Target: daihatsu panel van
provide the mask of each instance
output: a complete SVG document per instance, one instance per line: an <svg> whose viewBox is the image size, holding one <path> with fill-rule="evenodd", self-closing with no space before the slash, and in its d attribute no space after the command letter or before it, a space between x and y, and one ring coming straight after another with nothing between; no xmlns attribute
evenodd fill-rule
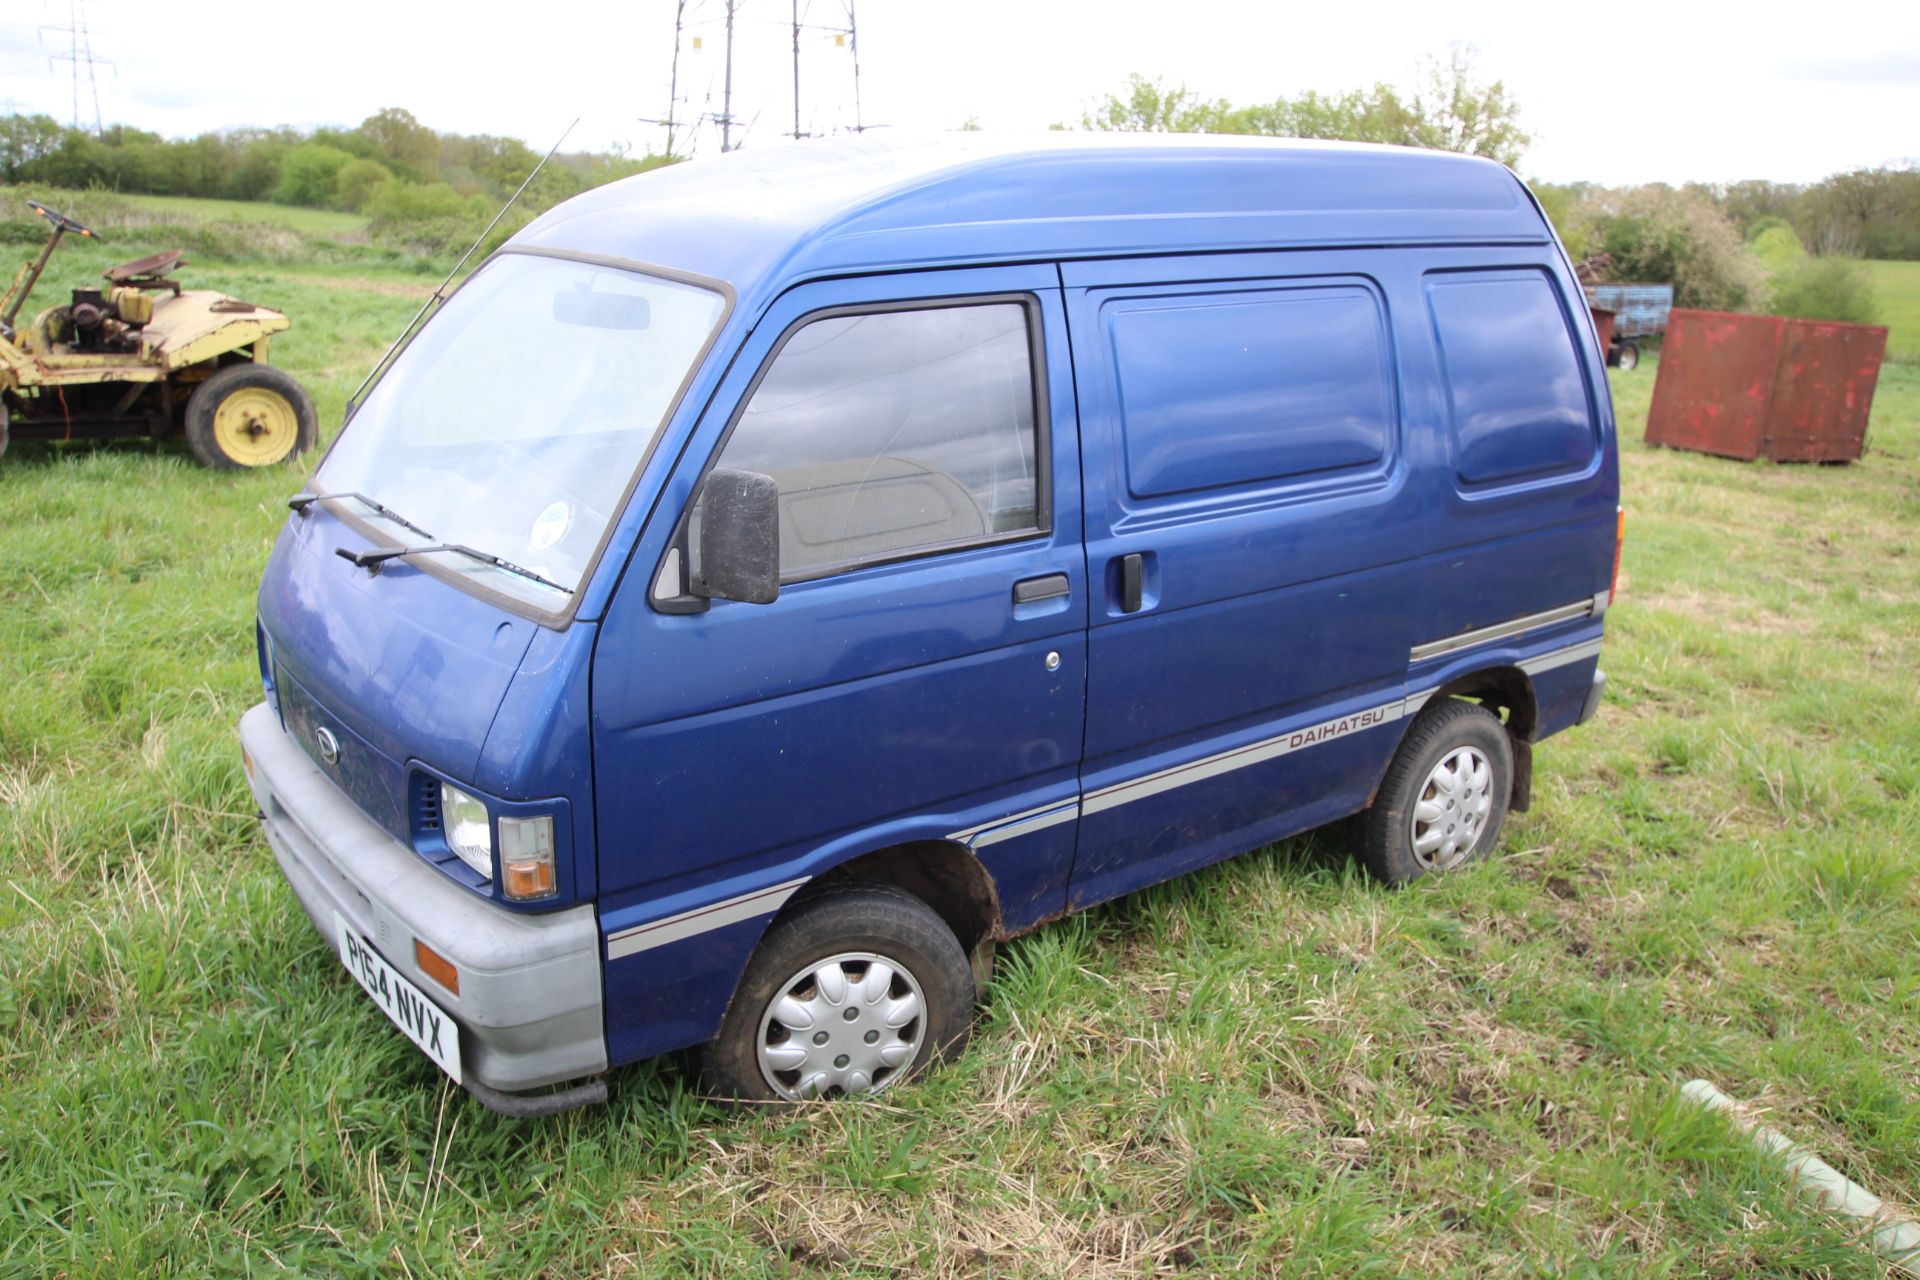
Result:
<svg viewBox="0 0 1920 1280"><path fill-rule="evenodd" d="M1406 882L1480 858L1527 799L1534 745L1594 714L1604 679L1596 666L1620 534L1614 426L1602 366L1578 286L1542 212L1510 171L1481 159L1394 149L1217 138L1052 137L1040 142L827 140L678 165L578 196L532 223L476 271L403 349L348 421L280 535L260 590L258 644L265 698L239 728L268 841L302 905L383 1011L442 1069L496 1108L528 1114L602 1097L609 1067L701 1043L711 1087L727 1096L784 1101L882 1091L962 1043L993 945L1063 914L1351 814L1359 858L1387 881Z"/></svg>

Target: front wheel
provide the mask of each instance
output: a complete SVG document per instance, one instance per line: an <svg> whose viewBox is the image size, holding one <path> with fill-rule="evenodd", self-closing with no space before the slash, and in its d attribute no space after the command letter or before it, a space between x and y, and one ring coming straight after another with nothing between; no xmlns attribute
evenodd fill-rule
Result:
<svg viewBox="0 0 1920 1280"><path fill-rule="evenodd" d="M1615 365L1623 371L1631 371L1637 368L1640 353L1636 344L1632 343L1624 343L1615 348Z"/></svg>
<svg viewBox="0 0 1920 1280"><path fill-rule="evenodd" d="M934 1061L957 1053L969 1035L974 999L972 972L959 942L938 915L917 898L889 886L851 881L822 888L770 929L751 960L715 1039L706 1048L703 1067L708 1086L718 1096L746 1101L788 1102L879 1093Z"/></svg>
<svg viewBox="0 0 1920 1280"><path fill-rule="evenodd" d="M243 469L277 465L311 449L317 439L317 414L310 396L290 374L271 366L248 362L223 367L198 385L187 403L185 430L188 445L200 463L214 469Z"/></svg>
<svg viewBox="0 0 1920 1280"><path fill-rule="evenodd" d="M1497 842L1508 809L1513 777L1513 750L1505 727L1493 712L1475 703L1450 698L1428 709L1416 720L1390 764L1373 805L1358 818L1358 857L1370 872L1388 883L1405 884L1427 875L1453 870L1487 853Z"/></svg>

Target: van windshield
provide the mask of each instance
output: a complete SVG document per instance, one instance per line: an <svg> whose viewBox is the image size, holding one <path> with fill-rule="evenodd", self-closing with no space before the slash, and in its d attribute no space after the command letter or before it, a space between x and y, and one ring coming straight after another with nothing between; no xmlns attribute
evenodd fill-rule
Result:
<svg viewBox="0 0 1920 1280"><path fill-rule="evenodd" d="M372 498L415 527L411 529L358 503L353 511L403 545L456 542L531 570L551 586L469 556L442 556L439 563L547 612L562 610L587 568L634 472L673 405L677 392L720 319L725 299L711 290L633 271L567 259L508 252L486 264L448 300L398 356L342 433L316 477L318 491Z"/></svg>

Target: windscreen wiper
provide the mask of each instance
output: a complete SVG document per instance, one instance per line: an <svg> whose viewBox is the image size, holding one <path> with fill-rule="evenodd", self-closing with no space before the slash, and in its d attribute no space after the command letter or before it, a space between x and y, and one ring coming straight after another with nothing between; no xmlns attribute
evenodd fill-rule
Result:
<svg viewBox="0 0 1920 1280"><path fill-rule="evenodd" d="M434 535L402 517L385 505L361 493L354 491L325 493L303 492L295 495L287 501L288 507L296 513L304 514L307 508L317 501L333 499L355 499L386 519L430 540Z"/></svg>
<svg viewBox="0 0 1920 1280"><path fill-rule="evenodd" d="M573 591L531 570L496 556L462 544L452 543L435 543L430 545L383 548L357 552L342 547L336 548L336 555L372 572L377 572L380 565L391 559L413 555L440 552L452 552L464 555L516 575L521 576L571 596Z"/></svg>

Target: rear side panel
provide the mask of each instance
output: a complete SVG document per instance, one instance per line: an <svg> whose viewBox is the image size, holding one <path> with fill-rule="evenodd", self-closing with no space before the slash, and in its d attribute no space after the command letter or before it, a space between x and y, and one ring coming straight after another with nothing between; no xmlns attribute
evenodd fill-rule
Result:
<svg viewBox="0 0 1920 1280"><path fill-rule="evenodd" d="M1083 413L1092 607L1084 816L1071 900L1080 907L1364 807L1411 717L1451 678L1512 666L1534 681L1541 707L1535 736L1574 723L1590 684L1612 558L1618 485L1610 405L1579 292L1552 245L1534 248L1404 249L1066 265ZM1136 409L1143 366L1148 378L1191 379L1185 430L1201 440L1185 454L1159 452L1154 419ZM1192 307L1214 313L1133 349L1125 333L1130 315ZM1259 359L1280 386L1215 404L1242 354ZM1318 308L1309 332L1259 301L1289 299ZM1352 393L1377 345L1379 397ZM1361 300L1379 316L1377 341L1356 324ZM1265 331L1239 334L1210 320L1226 313ZM1126 596L1131 556L1139 556L1139 608ZM1241 446L1230 455L1207 449L1206 432Z"/></svg>
<svg viewBox="0 0 1920 1280"><path fill-rule="evenodd" d="M1580 294L1550 255L1537 251L1496 249L1476 252L1452 250L1425 255L1416 297L1427 340L1407 345L1409 421L1421 423L1440 448L1432 487L1439 502L1421 542L1423 553L1414 603L1419 620L1416 646L1592 601L1610 582L1618 502L1617 450L1602 363L1585 336L1587 322ZM1415 664L1416 683L1426 664Z"/></svg>

